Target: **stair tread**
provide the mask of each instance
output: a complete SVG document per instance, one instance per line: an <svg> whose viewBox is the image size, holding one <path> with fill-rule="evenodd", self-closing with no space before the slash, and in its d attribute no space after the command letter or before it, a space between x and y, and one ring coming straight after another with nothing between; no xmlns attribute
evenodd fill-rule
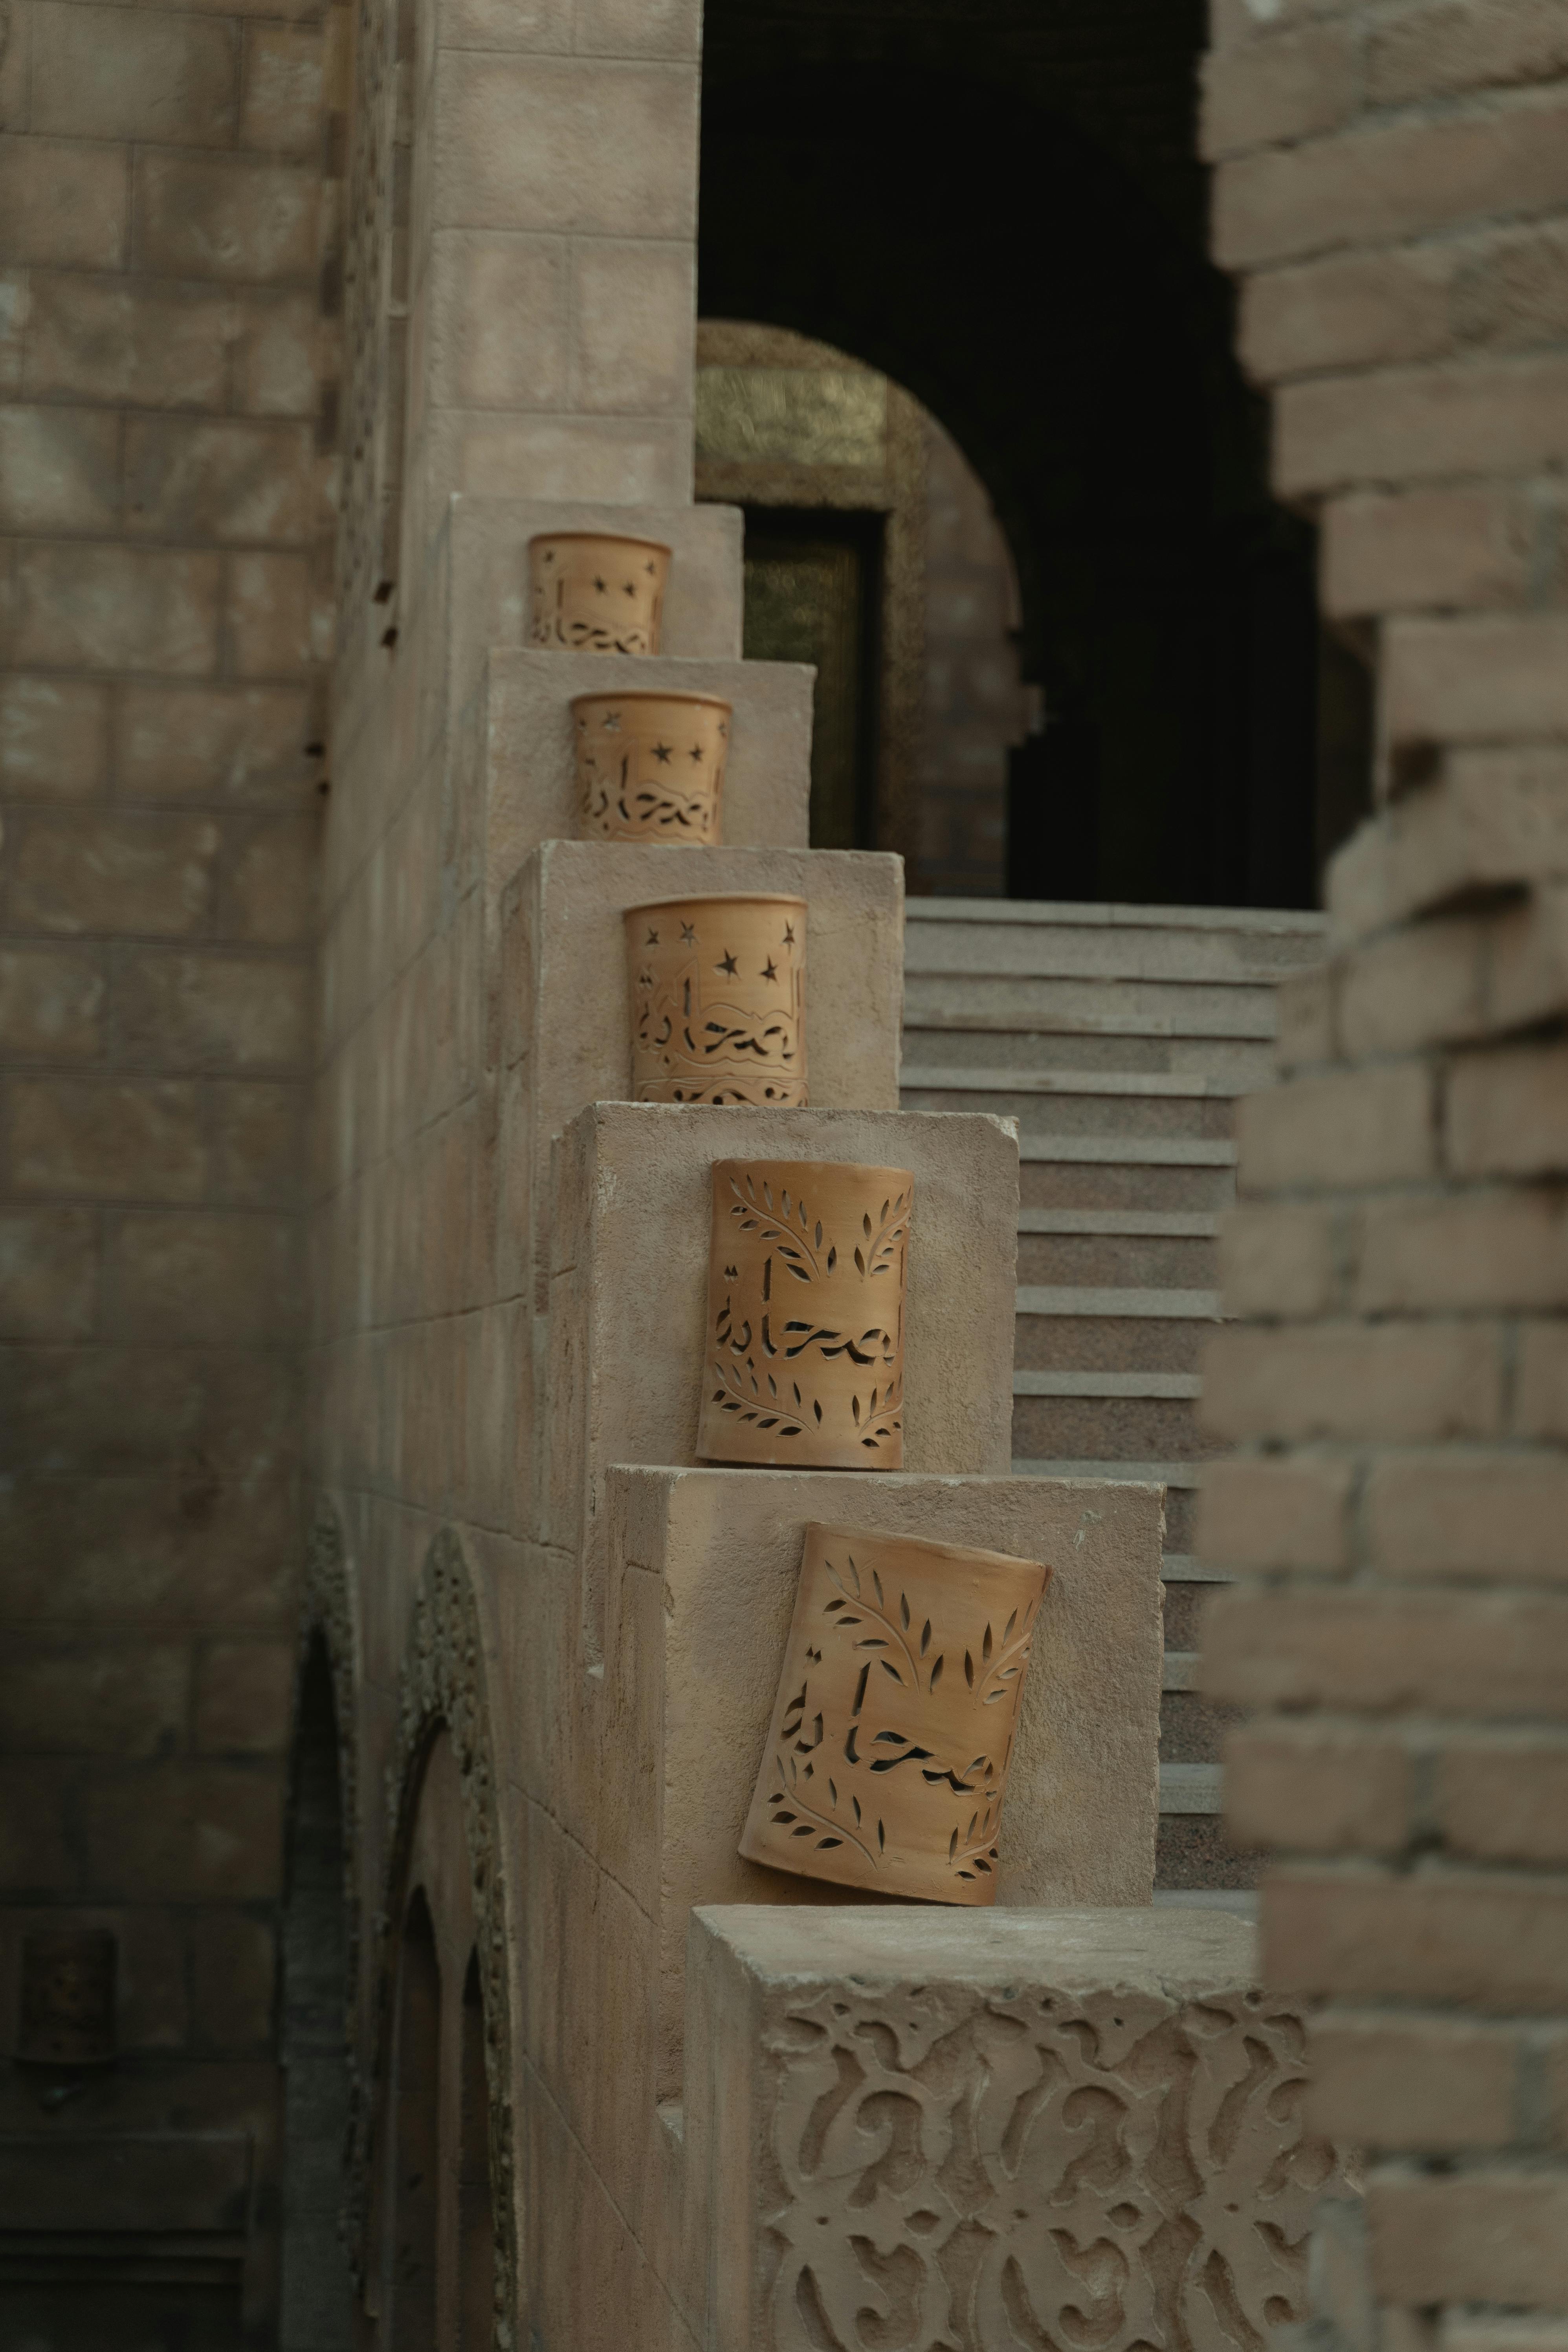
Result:
<svg viewBox="0 0 1568 2352"><path fill-rule="evenodd" d="M1162 1814L1218 1813L1223 1808L1223 1767L1216 1763L1176 1763L1159 1766L1159 1809Z"/></svg>
<svg viewBox="0 0 1568 2352"><path fill-rule="evenodd" d="M1015 1370L1013 1383L1014 1396L1149 1399L1164 1400L1195 1399L1202 1391L1198 1375L1154 1370L1122 1372L1094 1370L1045 1370L1023 1369Z"/></svg>
<svg viewBox="0 0 1568 2352"><path fill-rule="evenodd" d="M1240 1009L1224 1023L1184 1023L1174 1015L1033 1012L1024 1008L918 1007L912 1013L906 1003L903 1035L962 1034L1028 1034L1045 1035L1144 1038L1271 1044L1277 1034L1272 1003L1254 1008L1250 1020L1242 1017ZM946 981L969 976L906 974L906 978L939 977Z"/></svg>
<svg viewBox="0 0 1568 2352"><path fill-rule="evenodd" d="M1161 1485L1186 1489L1197 1487L1200 1465L1191 1461L1160 1462L1112 1460L1048 1460L1015 1458L1011 1464L1012 1475L1082 1481Z"/></svg>
<svg viewBox="0 0 1568 2352"><path fill-rule="evenodd" d="M900 1076L901 1091L982 1092L1234 1099L1254 1089L1241 1080L1215 1077L1205 1073L1131 1072L1089 1068L997 1068L960 1066L906 1066Z"/></svg>
<svg viewBox="0 0 1568 2352"><path fill-rule="evenodd" d="M1215 1290L1021 1285L1016 1289L1016 1311L1019 1315L1120 1317L1214 1321L1220 1319L1219 1294Z"/></svg>
<svg viewBox="0 0 1568 2352"><path fill-rule="evenodd" d="M1218 1231L1218 1215L1205 1212L1162 1212L1135 1210L1049 1209L1024 1208L1019 1211L1017 1230L1021 1234L1058 1235L1089 1235L1134 1238L1214 1238Z"/></svg>
<svg viewBox="0 0 1568 2352"><path fill-rule="evenodd" d="M1020 1160L1027 1163L1145 1166L1152 1165L1234 1167L1237 1160L1236 1143L1226 1139L1205 1138L1069 1135L1052 1136L1035 1133L1020 1138Z"/></svg>
<svg viewBox="0 0 1568 2352"><path fill-rule="evenodd" d="M1230 1584L1237 1580L1229 1572L1212 1567L1195 1555L1167 1552L1163 1557L1162 1572L1165 1580L1170 1582Z"/></svg>
<svg viewBox="0 0 1568 2352"><path fill-rule="evenodd" d="M1326 936L1326 917L1313 910L1193 907L1091 901L1059 902L945 897L909 898L905 903L906 922L957 922L1038 924L1056 929L1168 929L1253 931L1264 936L1297 935L1321 940Z"/></svg>

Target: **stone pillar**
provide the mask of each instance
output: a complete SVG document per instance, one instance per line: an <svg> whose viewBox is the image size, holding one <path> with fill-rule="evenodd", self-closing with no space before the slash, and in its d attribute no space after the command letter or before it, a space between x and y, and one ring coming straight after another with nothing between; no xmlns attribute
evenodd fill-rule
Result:
<svg viewBox="0 0 1568 2352"><path fill-rule="evenodd" d="M1320 518L1324 612L1377 666L1377 811L1330 870L1331 960L1281 990L1283 1085L1242 1108L1238 1208L1223 1244L1228 1328L1212 1343L1205 1375L1209 1425L1238 1450L1206 1475L1201 1540L1206 1557L1243 1578L1208 1619L1206 1688L1256 1711L1231 1746L1226 1810L1236 1837L1280 1855L1262 1896L1265 1973L1310 1995L1318 2120L1373 2155L1363 2215L1343 2213L1322 2238L1326 2318L1355 2347L1501 2342L1517 2315L1568 2309L1568 1478L1562 1181L1567 1173L1568 578L1561 561L1562 466L1568 454L1568 36L1560 8L1318 6L1217 0L1204 104L1218 256L1241 279L1241 350L1257 380L1273 388L1277 487Z"/></svg>

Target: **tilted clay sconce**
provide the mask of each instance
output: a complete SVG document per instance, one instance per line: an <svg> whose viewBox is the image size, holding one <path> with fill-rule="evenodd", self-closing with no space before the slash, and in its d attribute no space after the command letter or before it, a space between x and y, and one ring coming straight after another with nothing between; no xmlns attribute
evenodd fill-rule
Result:
<svg viewBox="0 0 1568 2352"><path fill-rule="evenodd" d="M1050 1570L992 1551L867 1534L810 1522L787 1648L767 1742L740 1850L751 1861L856 1887L952 1904L991 1905L997 1895L999 1823L1034 1629Z"/></svg>
<svg viewBox="0 0 1568 2352"><path fill-rule="evenodd" d="M558 532L537 536L529 542L530 596L529 646L533 648L656 655L659 649L662 606L671 552L662 542L584 532Z"/></svg>
<svg viewBox="0 0 1568 2352"><path fill-rule="evenodd" d="M805 901L791 897L746 894L724 897L665 899L626 910L625 921L632 1012L632 1099L647 1102L800 1107L807 1102L805 1014Z"/></svg>
<svg viewBox="0 0 1568 2352"><path fill-rule="evenodd" d="M851 1164L724 1160L714 1164L704 1381L697 1454L709 1461L752 1465L897 1470L902 1467L904 1309L913 1178L908 1171Z"/></svg>
<svg viewBox="0 0 1568 2352"><path fill-rule="evenodd" d="M721 801L731 714L730 703L709 695L632 691L577 696L573 702L582 832L587 836L642 842L666 841L683 845L712 845L721 840Z"/></svg>

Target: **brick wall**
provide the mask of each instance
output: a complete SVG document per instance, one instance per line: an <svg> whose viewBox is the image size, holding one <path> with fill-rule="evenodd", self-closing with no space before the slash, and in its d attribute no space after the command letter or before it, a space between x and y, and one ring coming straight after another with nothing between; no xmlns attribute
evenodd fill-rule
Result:
<svg viewBox="0 0 1568 2352"><path fill-rule="evenodd" d="M309 5L229 13L11 0L0 62L0 1311L5 1570L0 1586L0 2050L12 2047L19 1936L41 1917L111 1925L121 1941L119 2126L224 2099L211 2069L268 2046L297 1560L301 1157L312 1022L310 940L321 787L318 608L331 593L320 392L322 92L344 17ZM208 2088L177 2088L185 2060Z"/></svg>
<svg viewBox="0 0 1568 2352"><path fill-rule="evenodd" d="M1205 100L1217 254L1239 277L1244 357L1273 394L1276 483L1321 520L1323 606L1377 657L1379 809L1331 868L1331 961L1282 989L1282 1087L1242 1108L1238 1210L1225 1240L1226 1304L1239 1319L1213 1343L1205 1379L1210 1425L1237 1448L1205 1485L1203 1548L1244 1579L1209 1617L1205 1667L1210 1692L1255 1711L1231 1746L1227 1806L1233 1833L1279 1856L1263 1895L1267 1969L1313 1997L1317 2119L1372 2156L1364 2212L1328 2217L1322 2234L1323 2321L1355 2347L1500 2343L1514 2314L1568 2309L1568 1389L1563 1177L1567 1176L1568 578L1562 530L1568 391L1568 14L1528 0L1379 8L1216 0Z"/></svg>

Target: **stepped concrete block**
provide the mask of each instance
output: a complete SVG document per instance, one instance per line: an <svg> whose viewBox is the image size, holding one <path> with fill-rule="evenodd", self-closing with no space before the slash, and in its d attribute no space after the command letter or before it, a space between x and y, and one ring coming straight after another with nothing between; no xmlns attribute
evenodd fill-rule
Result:
<svg viewBox="0 0 1568 2352"><path fill-rule="evenodd" d="M1157 1816L1156 1743L1161 1666L1160 1512L1158 1491L1148 1486L834 1472L614 1468L606 1482L612 1565L605 1677L606 1742L636 1758L634 1821L603 1812L599 1832L603 1862L659 1925L659 2093L667 2098L679 2086L687 1921L693 1905L718 1901L808 1908L825 1924L855 1893L742 1860L738 1852L788 1636L807 1520L993 1549L1049 1563L1054 1571L1036 1631L1001 1825L999 1905L1148 1903ZM927 1906L909 1905L893 1914L918 1932Z"/></svg>
<svg viewBox="0 0 1568 2352"><path fill-rule="evenodd" d="M1068 1073L1060 1087L1050 1090L1014 1090L1003 1086L971 1088L928 1084L920 1069L905 1066L901 1097L908 1108L932 1111L981 1109L1016 1120L1021 1139L1039 1134L1133 1139L1154 1138L1228 1139L1233 1127L1233 1101L1227 1097L1189 1093L1095 1092L1072 1090Z"/></svg>
<svg viewBox="0 0 1568 2352"><path fill-rule="evenodd" d="M1277 1028L1274 982L1258 984L1018 975L1007 978L929 970L922 952L927 934L912 920L906 929L905 967L910 1026L923 1030L1070 1034L1178 1038L1246 1038L1272 1041Z"/></svg>
<svg viewBox="0 0 1568 2352"><path fill-rule="evenodd" d="M1018 2343L1060 2346L1082 2336L1087 2252L1096 2247L1095 2336L1108 2352L1145 2345L1258 2343L1307 2314L1307 2233L1320 2190L1335 2174L1331 2150L1301 2126L1305 2034L1298 2003L1257 1990L1251 1924L1223 1910L929 1913L847 1907L816 1916L727 1906L697 1911L691 1924L692 2025L686 2139L707 2152L700 2199L719 2258L709 2315L715 2347L863 2343L872 2235L879 2279L898 2280L900 2340L968 2351ZM1088 2113L1100 2119L1094 2166L1083 2164Z"/></svg>
<svg viewBox="0 0 1568 2352"><path fill-rule="evenodd" d="M1116 1234L1047 1234L1020 1232L1018 1259L1019 1281L1027 1284L1151 1286L1165 1285L1185 1289L1212 1286L1215 1281L1216 1242L1210 1237Z"/></svg>
<svg viewBox="0 0 1568 2352"><path fill-rule="evenodd" d="M602 1635L605 1567L604 1480L610 1464L692 1464L708 1350L706 1316L713 1161L725 1159L834 1160L910 1169L915 1185L906 1302L904 1468L932 1475L1007 1471L1011 1457L1011 1346L1016 1295L1016 1143L1004 1124L983 1117L933 1118L861 1110L786 1110L598 1103L582 1112L558 1140L552 1158L549 1320L550 1428L535 1490L543 1511L542 1540L583 1558L584 1633L593 1656ZM870 1486L887 1473L858 1474Z"/></svg>
<svg viewBox="0 0 1568 2352"><path fill-rule="evenodd" d="M552 531L585 530L660 541L673 551L662 615L661 656L739 661L742 614L742 519L740 509L713 504L661 507L598 505L585 501L545 501L459 494L450 499L444 554L449 566L454 669L451 709L460 713L479 682L486 655L493 648L524 648L530 604L527 548L531 538Z"/></svg>
<svg viewBox="0 0 1568 2352"><path fill-rule="evenodd" d="M589 654L497 651L489 659L471 731L474 756L480 761L487 888L496 898L529 854L546 839L574 840L580 835L572 698L589 692L695 692L724 697L733 709L721 805L725 846L807 846L813 670L807 665Z"/></svg>
<svg viewBox="0 0 1568 2352"><path fill-rule="evenodd" d="M1014 1402L1014 1454L1025 1456L1143 1460L1157 1458L1192 1460L1215 1449L1199 1433L1193 1403L1178 1400L1113 1398L1039 1397L1016 1395Z"/></svg>
<svg viewBox="0 0 1568 2352"><path fill-rule="evenodd" d="M630 1084L630 1007L622 915L626 908L676 893L781 892L807 898L806 1025L810 1095L815 1108L891 1110L898 1108L902 862L893 855L792 849L682 848L605 842L550 841L531 853L502 898L500 1024L503 1066L524 1097L526 1114L512 1149L527 1155L536 1250L544 1247L551 1140L591 1101L625 1099ZM532 1295L544 1268L534 1255L518 1272L519 1286ZM520 1244L530 1230L526 1214L510 1237Z"/></svg>

